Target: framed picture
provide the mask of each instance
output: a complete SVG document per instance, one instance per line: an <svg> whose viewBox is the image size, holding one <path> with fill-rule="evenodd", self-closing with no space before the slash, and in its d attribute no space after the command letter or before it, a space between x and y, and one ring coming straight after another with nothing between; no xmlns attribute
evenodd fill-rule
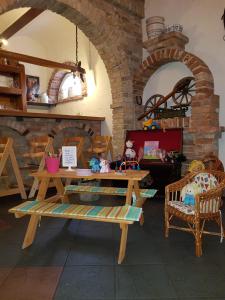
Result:
<svg viewBox="0 0 225 300"><path fill-rule="evenodd" d="M26 79L27 95L27 101L36 101L39 93L40 83L39 77L36 76L26 75Z"/></svg>
<svg viewBox="0 0 225 300"><path fill-rule="evenodd" d="M145 141L144 144L144 159L159 159L158 153L159 145L159 141Z"/></svg>

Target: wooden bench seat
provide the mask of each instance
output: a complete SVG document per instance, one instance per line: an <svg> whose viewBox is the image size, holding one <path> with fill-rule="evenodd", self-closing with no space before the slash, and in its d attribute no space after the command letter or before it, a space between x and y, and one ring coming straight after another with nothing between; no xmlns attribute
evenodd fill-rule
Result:
<svg viewBox="0 0 225 300"><path fill-rule="evenodd" d="M65 186L65 193L92 193L105 195L109 195L126 196L127 190L127 188L111 187L105 187L81 185L69 185ZM156 195L157 190L153 189L140 189L140 197L144 199L154 197L155 193ZM134 193L132 196L133 200L133 205L136 205L136 201Z"/></svg>
<svg viewBox="0 0 225 300"><path fill-rule="evenodd" d="M137 207L131 206L130 205L110 207L85 205L71 204L66 203L62 204L56 203L47 203L44 201L39 201L36 200L32 201L27 201L17 206L10 209L9 212L14 213L17 218L27 215L31 215L24 241L22 247L23 249L31 245L34 239L39 219L40 216L53 217L73 219L77 219L94 221L116 223L120 223L121 233L120 247L118 261L119 265L121 263L125 256L127 238L128 228L128 224L132 224L136 221L139 221L142 213L142 209Z"/></svg>

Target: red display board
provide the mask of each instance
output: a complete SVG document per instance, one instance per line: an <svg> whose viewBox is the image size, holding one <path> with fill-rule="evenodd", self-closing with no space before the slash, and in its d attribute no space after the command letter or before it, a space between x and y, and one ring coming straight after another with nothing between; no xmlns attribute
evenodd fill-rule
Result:
<svg viewBox="0 0 225 300"><path fill-rule="evenodd" d="M144 142L147 141L159 141L159 148L162 149L166 150L167 152L171 151L175 151L182 152L183 133L182 129L178 128L176 129L168 129L164 130L160 129L158 130L133 130L127 131L127 133L126 140L130 140L134 141L134 147L133 147L137 154L140 147L144 147Z"/></svg>

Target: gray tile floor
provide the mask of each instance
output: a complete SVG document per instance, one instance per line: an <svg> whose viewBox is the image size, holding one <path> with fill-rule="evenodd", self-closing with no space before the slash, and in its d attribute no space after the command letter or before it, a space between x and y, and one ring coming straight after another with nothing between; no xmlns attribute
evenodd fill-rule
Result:
<svg viewBox="0 0 225 300"><path fill-rule="evenodd" d="M197 299L212 300L225 299L225 241L221 244L218 237L205 237L203 241L203 255L200 259L194 256L194 241L191 235L183 232L171 231L168 239L164 239L163 224L163 202L158 200L148 200L144 206L145 223L143 227L138 224L130 225L128 235L128 241L125 261L121 265L117 264L120 233L119 226L105 223L82 221L71 221L59 219L42 219L34 244L25 250L21 250L21 245L27 224L28 218L15 219L13 215L7 213L8 208L17 205L20 201L15 197L10 197L10 199L2 198L0 204L0 300L22 300L71 299L82 300L93 299L98 300L102 299L109 300L115 299L126 300L148 299L193 300Z"/></svg>

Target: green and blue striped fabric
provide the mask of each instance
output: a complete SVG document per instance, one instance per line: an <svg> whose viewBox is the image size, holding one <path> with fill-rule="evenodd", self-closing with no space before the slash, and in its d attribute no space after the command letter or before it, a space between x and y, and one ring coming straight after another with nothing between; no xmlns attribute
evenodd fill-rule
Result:
<svg viewBox="0 0 225 300"><path fill-rule="evenodd" d="M107 187L99 187L75 185L67 185L65 188L65 193L68 192L82 192L93 193L106 194L113 195L126 196L127 190L127 188ZM154 197L155 193L156 195L157 190L153 189L141 189L140 192L141 197L145 198L149 198Z"/></svg>
<svg viewBox="0 0 225 300"><path fill-rule="evenodd" d="M14 213L35 214L43 216L62 216L74 218L79 217L85 217L107 219L117 220L134 221L139 221L142 212L142 208L135 207L130 205L110 207L99 206L95 206L72 204L68 204L48 203L41 201L33 200L35 201L27 201L17 206L10 209L9 212Z"/></svg>

